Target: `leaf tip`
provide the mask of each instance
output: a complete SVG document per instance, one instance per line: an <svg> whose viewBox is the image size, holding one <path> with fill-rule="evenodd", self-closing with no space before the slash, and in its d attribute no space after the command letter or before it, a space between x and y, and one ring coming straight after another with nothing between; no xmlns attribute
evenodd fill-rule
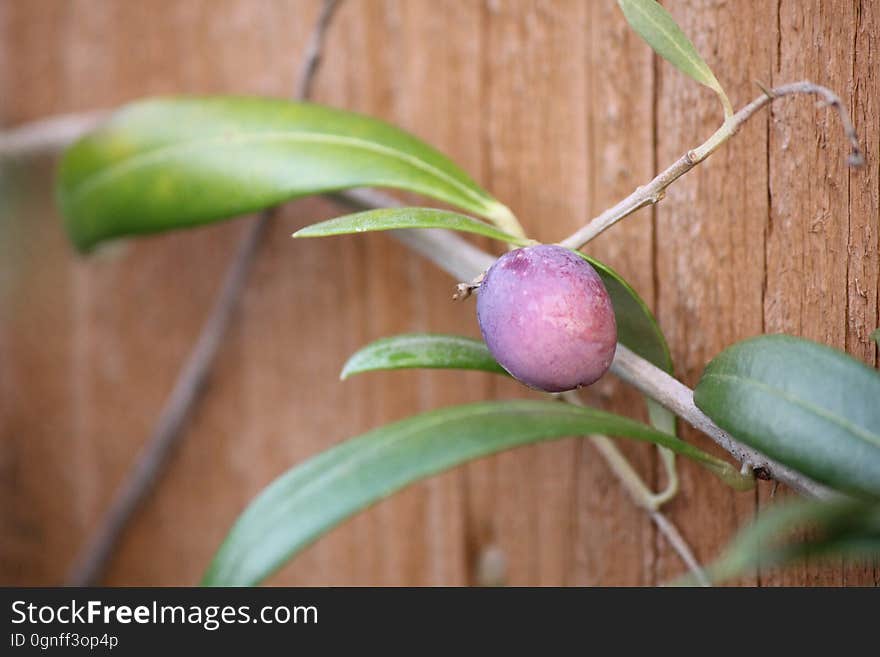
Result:
<svg viewBox="0 0 880 657"><path fill-rule="evenodd" d="M339 374L339 381L344 381L350 378L352 375L358 372L352 368L351 360L350 360L344 364Z"/></svg>
<svg viewBox="0 0 880 657"><path fill-rule="evenodd" d="M618 0L618 4L629 24L654 51L664 59L697 82L713 90L718 96L723 107L725 118L729 119L733 114L733 108L725 92L712 71L668 10L655 0Z"/></svg>

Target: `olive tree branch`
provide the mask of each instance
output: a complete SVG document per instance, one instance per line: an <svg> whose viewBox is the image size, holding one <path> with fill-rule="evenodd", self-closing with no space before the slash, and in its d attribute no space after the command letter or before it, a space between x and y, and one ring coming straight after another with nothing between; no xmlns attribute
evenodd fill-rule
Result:
<svg viewBox="0 0 880 657"><path fill-rule="evenodd" d="M828 88L805 81L782 85L770 90L764 89L764 93L727 119L722 125L707 141L683 155L646 185L639 187L631 194L593 219L580 229L558 244L577 250L620 220L641 208L658 203L664 197L667 187L707 158L738 131L756 112L776 99L787 96L805 94L819 96L823 104L836 110L851 148L847 161L849 166L861 166L864 160L852 121L840 98Z"/></svg>
<svg viewBox="0 0 880 657"><path fill-rule="evenodd" d="M693 391L665 372L618 343L615 356L610 369L616 375L659 403L708 436L738 460L744 468L755 472L759 477L774 479L805 495L816 497L830 497L832 492L801 474L771 460L754 450L742 444L718 426L693 404ZM459 280L471 280L490 266L496 258L471 245L458 235L435 229L390 231L394 237L420 253ZM381 193L369 190L354 190L333 195L354 209L366 209L401 205L398 201Z"/></svg>
<svg viewBox="0 0 880 657"><path fill-rule="evenodd" d="M98 528L78 555L68 573L67 584L75 586L93 585L103 573L124 531L148 495L158 483L170 455L182 438L184 426L201 393L243 290L254 258L275 208L264 210L247 229L231 261L215 302L161 412L151 435L134 465L116 492ZM341 0L325 0L309 40L297 82L296 96L302 100L310 94L313 80L319 68L326 31ZM76 130L92 129L101 113L79 119L65 117L42 123L52 129L42 136L35 130L20 130L11 143L21 149L22 145L45 148L50 139L72 139ZM0 140L0 154L9 142Z"/></svg>
<svg viewBox="0 0 880 657"><path fill-rule="evenodd" d="M756 471L760 476L780 481L805 495L827 497L833 494L830 490L742 445L716 425L693 404L693 391L619 344L611 371L708 435L741 462L744 468ZM738 130L739 126L765 105L780 96L802 93L814 93L837 109L853 147L849 164L860 164L861 155L852 124L839 98L828 89L805 82L782 86L767 92L734 115L703 145L685 155L645 187L638 190L561 243L570 248L577 248L607 227L641 207L657 202L669 185L708 156ZM203 341L209 345L212 341L203 333L182 373L157 426L151 445L161 445L155 438L164 436L168 442L165 447L155 449L159 457L140 477L141 484L132 488L143 489L139 495L131 495L132 502L122 505L129 512L117 514L115 534L103 541L106 552L93 559L90 573L70 580L79 583L93 581L103 567L129 518L153 484L197 396L218 346L199 348ZM452 233L441 230L391 231L394 237L460 280L471 280L491 266L495 258ZM57 150L96 126L107 115L106 111L62 116L37 122L0 134L0 157L20 157ZM620 475L630 465L612 442L596 436L593 441L637 504L646 510L689 567L698 566L681 538L668 530L671 525L657 510L660 501L640 479ZM262 218L243 240L206 327L207 332L222 337L228 318L211 322L219 313L233 307L238 296L261 231ZM332 195L339 201L358 209L401 205L396 199L372 190L353 190ZM327 2L321 20L320 39L338 2ZM607 224L594 233L589 228L601 221ZM303 71L316 70L317 64L305 64ZM314 58L320 55L319 46L310 48ZM308 91L308 83L299 87ZM581 233L589 235L583 242Z"/></svg>
<svg viewBox="0 0 880 657"><path fill-rule="evenodd" d="M111 113L106 110L96 110L91 112L59 115L30 122L26 124L0 132L0 160L36 156L57 151L94 129Z"/></svg>
<svg viewBox="0 0 880 657"><path fill-rule="evenodd" d="M695 405L692 390L663 370L637 355L622 344L618 344L611 370L614 374L680 417L693 427L703 432L740 462L744 469L750 469L758 478L776 480L807 496L818 498L828 498L836 494L794 470L767 457L759 452L739 442L718 426Z"/></svg>

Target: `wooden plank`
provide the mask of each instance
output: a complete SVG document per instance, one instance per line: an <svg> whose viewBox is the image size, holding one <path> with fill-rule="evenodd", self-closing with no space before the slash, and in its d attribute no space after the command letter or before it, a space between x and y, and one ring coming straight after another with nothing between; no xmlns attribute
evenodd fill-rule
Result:
<svg viewBox="0 0 880 657"><path fill-rule="evenodd" d="M599 72L611 58L605 48L623 50L602 34L620 17L594 4L563 2L488 3L487 8L488 49L494 59L486 63L485 81L490 120L486 132L492 189L514 208L533 237L551 242L562 238L610 201L610 197L650 171L650 140L639 139L650 135L650 88L636 78L632 87L645 90L642 102L631 106L612 86L615 71L629 70L625 61ZM483 498L472 517L476 530L494 534L509 563L512 583L642 583L649 580L644 567L651 561L651 531L592 448L580 439L504 454L473 477L471 498ZM643 155L641 166L630 172L599 170L599 164L615 145L601 131L621 127L629 119L641 120L643 130L630 132L621 145ZM650 257L650 233L637 236L628 261L607 240L594 251L599 256L609 255L628 275L640 256ZM513 384L498 384L497 396L521 396L524 391ZM606 399L616 387L610 381L592 394ZM649 261L640 282L651 281ZM642 451L644 457L650 474L651 455ZM618 400L619 407L631 403L632 397ZM639 71L638 58L632 69Z"/></svg>
<svg viewBox="0 0 880 657"><path fill-rule="evenodd" d="M400 83L399 106L406 126L446 152L486 186L490 182L482 177L486 171L482 134L486 112L480 60L486 56L480 4L446 0L442 2L399 2L395 5L402 14L400 30L404 48L396 60L404 63L400 72L389 72ZM427 482L431 489L431 508L423 526L436 547L423 559L424 581L433 584L479 584L479 558L488 547L472 534L468 521L469 471L466 467ZM457 304L451 302L453 280L437 271L433 265L417 259L412 266L415 314L411 319L423 330L446 332L480 337L475 317L475 300ZM487 398L493 375L436 372L420 374L417 382L431 406L444 406ZM405 545L406 525L400 527L401 542ZM483 247L492 247L491 241L482 240ZM431 80L426 93L426 80Z"/></svg>
<svg viewBox="0 0 880 657"><path fill-rule="evenodd" d="M660 322L670 340L678 376L690 386L695 385L705 364L726 346L762 331L763 248L767 209L766 130L759 119L747 125L737 137L674 186L657 209L657 278ZM750 6L695 1L665 3L720 80L736 106L755 97L754 77L765 75L769 68L771 43L766 37L767 26L771 24L768 4L755 3ZM755 494L734 492L688 463L681 463L681 494L669 507L671 515L692 542L699 560L708 561L720 551L738 527L752 517ZM713 93L662 62L658 64L657 127L658 164L663 167L707 138L721 123L721 107ZM680 566L665 546L658 562L658 578L663 581L680 571ZM684 437L713 452L715 445L693 431L684 431Z"/></svg>
<svg viewBox="0 0 880 657"><path fill-rule="evenodd" d="M585 105L585 72L579 57L584 51L586 16L584 4L537 2L490 2L485 5L484 25L487 57L483 62L483 81L488 118L485 127L487 177L494 192L518 214L529 234L540 240L551 241L585 214L586 170L582 154L586 146ZM504 453L472 475L469 492L474 504L470 520L473 531L485 531L506 557L509 584L561 585L567 580L566 564L575 521L572 514L578 440L567 440ZM501 380L495 383L495 395L500 398L521 397L528 393L518 384Z"/></svg>
<svg viewBox="0 0 880 657"><path fill-rule="evenodd" d="M479 7L470 8L471 17L419 3L356 3L344 9L340 31L358 57L342 49L328 53L326 72L320 87L331 102L356 109L401 125L442 148L471 171L479 173L480 156L479 123L479 70L469 66L479 55ZM366 564L360 574L363 583L404 584L466 584L469 578L465 548L462 470L420 483L388 500L352 523L361 527L361 535L350 538L364 552L373 553L373 565ZM367 320L362 342L405 331L440 331L475 334L472 304L452 305L453 281L385 236L352 237L350 241L363 251L362 270L351 272L357 278L366 278L365 300ZM370 421L361 430L423 410L485 397L486 375L435 372L400 372L365 376ZM430 93L424 91L426 76L431 76ZM426 52L424 43L438 44Z"/></svg>
<svg viewBox="0 0 880 657"><path fill-rule="evenodd" d="M851 108L868 153L868 167L859 171L848 171L844 161L849 148L834 114L805 98L776 103L771 110L769 165L770 222L767 228L765 326L766 332L788 332L844 349L869 362L874 362L867 338L869 322L876 316L877 267L877 140L876 73L864 58L873 58L877 36L865 33L865 25L876 25L878 7L871 3L834 2L809 4L783 2L777 7L778 43L773 58L773 84L806 78L836 90ZM839 585L845 583L874 583L873 569L831 567L826 563L808 563L781 572L762 573L761 584ZM761 501L766 504L771 493L763 486Z"/></svg>
<svg viewBox="0 0 880 657"><path fill-rule="evenodd" d="M557 236L574 231L585 220L617 202L653 176L653 54L627 24L615 3L591 2L585 32L585 52L580 61L587 79L585 105L587 140L585 155L572 154L572 160L585 158L587 183L585 214L568 222ZM575 532L571 540L573 559L569 572L569 584L648 585L654 583L655 536L652 524L643 511L637 508L591 445L584 440L579 446L575 474ZM653 224L650 211L626 220L591 243L585 251L614 267L653 306L655 301L653 257ZM586 400L613 411L647 420L643 402L634 390L609 376L583 394ZM649 447L620 440L619 445L649 483L656 479L654 451Z"/></svg>
<svg viewBox="0 0 880 657"><path fill-rule="evenodd" d="M42 367L30 367L15 378L23 398L36 401L45 382L65 382L68 404L28 412L28 405L19 407L25 415L15 431L27 439L32 456L22 467L22 489L29 490L41 533L25 556L30 564L16 567L40 573L27 583L58 583L79 544L91 530L148 433L182 359L198 331L243 223L239 222L193 232L135 242L113 258L76 259L66 244L52 261L62 279L52 303L67 309L68 320L59 322L49 316L24 327L33 334L44 336L45 354L62 348L66 356ZM3 93L19 106L10 109L10 119L38 118L48 112L111 106L131 97L177 88L203 92L212 89L268 91L251 72L273 67L281 49L261 48L222 62L238 70L219 70L212 80L199 66L217 66L217 39L237 30L256 35L273 22L273 15L251 12L251 23L242 23L247 3L219 7L190 2L191 20L181 25L173 2L142 12L138 5L69 4L16 3L9 30L19 36L18 49L3 61L31 62L6 74L12 90L34 90L32 94ZM128 536L108 581L112 583L178 583L195 581L228 522L216 520L235 513L247 498L223 477L229 463L242 462L238 450L229 461L217 446L223 437L235 441L242 426L236 403L226 404L211 430L192 437L157 498ZM39 219L47 228L46 246L62 239L58 217L43 207ZM285 50L298 53L309 26L293 26L283 35ZM25 329L17 328L8 349L16 355L27 354ZM40 282L28 279L15 292L23 299L34 299ZM289 83L279 80L278 94L286 93ZM46 88L59 97L44 103ZM43 488L46 481L59 482L57 487ZM157 558L157 545L167 546Z"/></svg>
<svg viewBox="0 0 880 657"><path fill-rule="evenodd" d="M285 454L303 446L289 437L290 417L301 418L303 405L281 404L282 386L266 401L279 403L271 414L260 404L280 368L266 367L263 375L252 377L261 345L247 338L260 330L237 324L221 356L216 385L209 395L158 493L126 538L107 580L111 583L196 582L232 519L255 492L286 466ZM119 387L101 371L88 372L85 384L93 397L83 432L102 445L115 439L121 446L103 486L105 502L145 438L178 367L210 307L218 282L244 226L243 222L137 244L137 250L146 250L144 263L119 262L119 271L90 272L84 283L88 291L83 318L95 351L108 348L130 362L131 386ZM233 91L289 95L295 66L317 7L299 14L270 7L256 13L243 2L218 4L192 2L180 16L173 2L166 9L115 5L116 11L90 5L82 7L84 23L96 22L96 27L76 30L75 53L84 48L79 67L69 72L71 93L99 105L119 102L114 98L90 99L88 82L94 73L89 62L113 62L107 94L125 98L175 88L195 92ZM154 301L164 315L163 326L174 327L162 336L162 342L176 347L161 366L143 350L156 336L143 335L142 296L131 294L135 282L165 301ZM147 386L154 391L137 409L142 419L135 425L124 401ZM333 340L334 331L316 323L299 322L312 330L311 339ZM279 66L284 70L269 88L258 72ZM320 289L321 280L306 269L304 295ZM317 416L306 435L321 436L328 418ZM94 33L121 35L102 46ZM167 545L167 556L155 559L156 545ZM126 442L117 440L123 427L133 434ZM152 54L152 60L128 56L133 51ZM280 334L270 347L281 350L285 344ZM105 410L107 401L120 410L116 415ZM236 42L236 54L220 44ZM277 419L270 432L264 417ZM282 32L272 27L281 22L289 28ZM147 69L145 81L138 80L143 69ZM242 308L252 302L247 294ZM316 382L310 390L322 390Z"/></svg>
<svg viewBox="0 0 880 657"><path fill-rule="evenodd" d="M0 511L0 581L4 584L43 584L53 582L55 559L71 552L77 538L77 519L86 510L82 502L93 482L79 479L88 454L75 432L76 412L73 333L62 329L73 322L72 278L66 239L47 216L51 211L50 167L36 163L22 163L0 170L0 373L0 494L3 500ZM0 7L3 37L0 41L0 82L0 126L64 109L61 99L60 69L54 59L59 54L37 44L55 42L61 34L62 17L41 10L37 4L11 6L7 3ZM10 93L5 90L24 89L26 80L42 79L45 84L33 86L28 93ZM64 509L52 499L56 493L71 503ZM51 491L46 489L46 482L53 482ZM32 57L18 56L29 51Z"/></svg>
<svg viewBox="0 0 880 657"><path fill-rule="evenodd" d="M880 29L880 7L877 3L858 2L855 6L852 91L847 101L852 111L866 155L866 164L862 170L849 172L849 215L847 295L847 326L846 349L856 357L880 367L880 345L869 338L871 331L880 326L880 57L878 36ZM847 564L842 579L846 585L880 585L880 559L875 559L873 564Z"/></svg>
<svg viewBox="0 0 880 657"><path fill-rule="evenodd" d="M95 484L88 462L92 452L75 431L77 408L73 333L67 330L74 316L67 241L47 217L51 215L47 167L24 167L14 172L4 170L0 188L0 306L0 499L0 536L0 581L4 584L51 584L57 573L56 561L71 553L80 534L79 520L91 510L84 503ZM15 189L14 197L4 193L6 189ZM68 501L66 505L58 504L56 496Z"/></svg>

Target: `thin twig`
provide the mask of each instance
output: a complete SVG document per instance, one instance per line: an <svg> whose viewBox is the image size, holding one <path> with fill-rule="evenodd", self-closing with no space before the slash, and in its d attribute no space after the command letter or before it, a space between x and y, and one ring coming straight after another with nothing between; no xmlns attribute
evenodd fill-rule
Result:
<svg viewBox="0 0 880 657"><path fill-rule="evenodd" d="M186 422L205 385L209 373L243 289L258 246L265 231L270 210L250 226L237 250L211 312L202 328L198 338L181 370L148 440L135 463L115 493L108 510L69 570L67 584L73 586L89 586L97 582L110 559L123 532L148 495L155 487L172 451L179 443Z"/></svg>
<svg viewBox="0 0 880 657"><path fill-rule="evenodd" d="M618 344L611 370L616 375L659 403L709 437L760 478L776 480L805 495L818 498L827 498L835 495L832 491L789 468L740 443L729 434L719 427L694 404L693 391L675 378L622 345Z"/></svg>
<svg viewBox="0 0 880 657"><path fill-rule="evenodd" d="M592 434L587 437L594 445L606 461L636 505L649 512L657 511L667 500L663 500L663 494L654 493L611 438L600 434ZM578 406L585 405L576 390L561 393L557 396L566 402Z"/></svg>
<svg viewBox="0 0 880 657"><path fill-rule="evenodd" d="M170 455L180 442L186 422L197 402L245 286L254 257L276 208L264 210L249 227L230 263L223 284L212 309L184 366L181 370L150 437L137 461L117 491L100 525L73 564L67 579L69 586L88 586L97 582L107 565L123 532L159 480ZM310 92L313 80L319 68L324 38L340 0L325 0L309 41L297 84L297 97L304 100ZM30 143L41 144L31 136Z"/></svg>
<svg viewBox="0 0 880 657"><path fill-rule="evenodd" d="M325 0L322 6L316 23L311 32L302 61L301 67L298 74L294 97L301 100L305 100L311 97L313 84L322 62L325 39L327 31L342 0Z"/></svg>
<svg viewBox="0 0 880 657"><path fill-rule="evenodd" d="M708 586L709 581L696 559L690 547L677 528L659 509L663 501L660 495L654 493L634 468L611 438L600 434L586 436L603 457L635 505L645 511L656 525L658 529L691 572L694 578L702 584ZM576 391L570 391L560 394L566 402L579 406L585 405Z"/></svg>
<svg viewBox="0 0 880 657"><path fill-rule="evenodd" d="M650 516L661 532L673 547L688 567L692 574L694 579L700 586L707 587L711 587L711 582L705 571L699 563L688 544L680 533L677 527L661 511L653 511Z"/></svg>
<svg viewBox="0 0 880 657"><path fill-rule="evenodd" d="M111 112L104 110L97 110L87 113L65 114L34 121L0 132L0 159L37 156L57 151L89 132L99 125Z"/></svg>
<svg viewBox="0 0 880 657"><path fill-rule="evenodd" d="M840 98L826 87L804 81L784 85L768 90L733 115L705 143L683 155L646 185L638 188L631 194L593 219L580 229L559 243L563 246L574 249L580 248L617 222L641 208L658 203L664 196L667 188L674 182L704 160L721 145L738 132L742 125L763 107L781 97L804 94L820 96L824 104L836 110L851 148L847 161L850 166L861 166L864 160L852 121Z"/></svg>

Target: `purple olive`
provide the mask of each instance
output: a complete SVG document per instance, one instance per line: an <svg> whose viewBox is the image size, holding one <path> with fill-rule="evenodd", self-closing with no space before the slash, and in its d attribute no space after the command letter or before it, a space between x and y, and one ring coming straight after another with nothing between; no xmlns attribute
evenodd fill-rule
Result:
<svg viewBox="0 0 880 657"><path fill-rule="evenodd" d="M491 353L509 373L530 387L549 392L559 392L594 383L607 371L614 357L617 340L617 328L611 300L601 278L590 264L570 250L554 245L538 245L511 251L499 258L488 271L478 290L477 315L483 337Z"/></svg>

